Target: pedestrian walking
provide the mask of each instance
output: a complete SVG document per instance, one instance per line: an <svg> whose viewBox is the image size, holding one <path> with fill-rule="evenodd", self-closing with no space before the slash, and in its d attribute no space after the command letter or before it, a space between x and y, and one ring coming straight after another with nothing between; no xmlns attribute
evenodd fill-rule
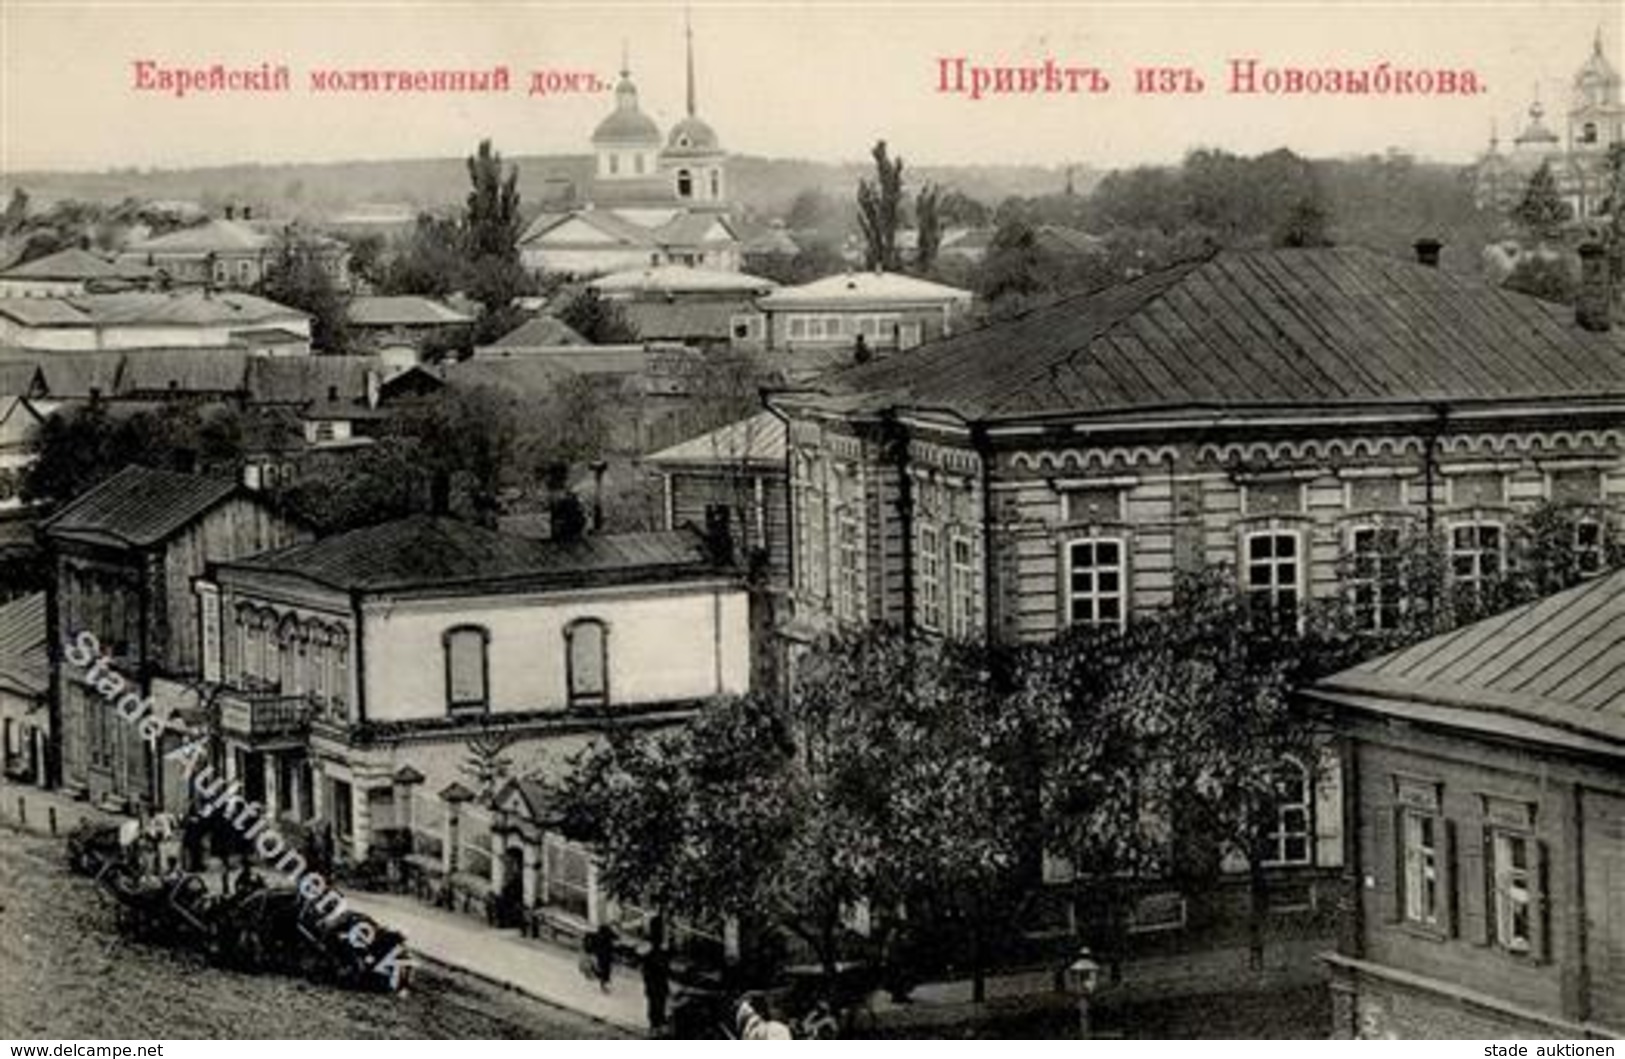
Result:
<svg viewBox="0 0 1625 1059"><path fill-rule="evenodd" d="M643 960L642 972L646 1001L647 1018L651 1034L659 1034L665 1029L668 1020L667 1009L670 991L670 964L669 955L665 947L661 921L656 917L651 928L651 945Z"/></svg>
<svg viewBox="0 0 1625 1059"><path fill-rule="evenodd" d="M607 923L603 923L584 940L584 948L592 960L592 969L602 992L608 992L613 971L614 955L616 936L612 927Z"/></svg>

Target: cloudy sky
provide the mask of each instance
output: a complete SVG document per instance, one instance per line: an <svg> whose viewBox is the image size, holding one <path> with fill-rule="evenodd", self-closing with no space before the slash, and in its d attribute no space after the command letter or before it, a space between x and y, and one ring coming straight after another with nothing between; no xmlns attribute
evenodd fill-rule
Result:
<svg viewBox="0 0 1625 1059"><path fill-rule="evenodd" d="M1223 2L961 3L695 3L691 5L699 72L699 107L734 152L836 160L859 158L881 136L917 163L1009 162L1118 164L1172 159L1198 144L1251 153L1284 145L1314 156L1400 149L1446 160L1465 160L1482 150L1494 118L1509 139L1537 88L1560 132L1570 77L1601 32L1605 54L1619 67L1625 7L1617 0ZM683 108L683 8L679 3L339 2L292 0L157 2L0 0L0 171L462 155L477 137L490 136L507 155L584 151L592 127L612 103L608 93L529 97L528 73L535 70L594 71L611 81L625 41L645 109L664 126ZM1226 93L1226 65L1232 57L1256 57L1265 66L1471 69L1489 88L1478 96L1275 97ZM961 57L986 65L1058 61L1104 68L1114 85L1106 95L969 98L937 92L939 58ZM501 64L514 71L508 94L315 95L306 86L312 69L482 69ZM287 64L293 90L276 95L234 94L177 98L133 88L135 60L178 66ZM1209 89L1200 96L1137 97L1131 71L1145 65L1195 66Z"/></svg>

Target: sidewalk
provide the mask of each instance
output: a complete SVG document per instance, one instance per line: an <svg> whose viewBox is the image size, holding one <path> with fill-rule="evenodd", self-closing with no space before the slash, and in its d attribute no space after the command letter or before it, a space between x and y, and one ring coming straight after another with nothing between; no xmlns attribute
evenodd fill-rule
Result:
<svg viewBox="0 0 1625 1059"><path fill-rule="evenodd" d="M83 819L112 820L112 815L86 802L76 801L55 791L43 790L35 786L0 779L0 824L43 835L66 835Z"/></svg>
<svg viewBox="0 0 1625 1059"><path fill-rule="evenodd" d="M416 958L446 966L537 999L588 1016L640 1036L647 1032L641 975L617 964L608 993L579 972L579 953L546 942L523 938L511 931L497 930L467 917L427 906L407 896L346 892L349 906L405 934L408 948Z"/></svg>

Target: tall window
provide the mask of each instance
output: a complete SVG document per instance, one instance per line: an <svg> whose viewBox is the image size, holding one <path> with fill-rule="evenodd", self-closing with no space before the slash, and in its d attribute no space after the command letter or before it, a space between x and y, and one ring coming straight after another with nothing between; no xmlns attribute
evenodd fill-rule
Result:
<svg viewBox="0 0 1625 1059"><path fill-rule="evenodd" d="M571 705L605 704L608 700L607 626L599 619L588 618L575 621L565 628L569 701Z"/></svg>
<svg viewBox="0 0 1625 1059"><path fill-rule="evenodd" d="M1269 848L1266 864L1278 866L1310 864L1311 858L1311 783L1308 769L1294 758L1288 757L1280 762L1275 775L1275 814L1268 840Z"/></svg>
<svg viewBox="0 0 1625 1059"><path fill-rule="evenodd" d="M836 609L838 618L854 621L862 620L862 571L858 519L849 507L843 506L837 510L837 562Z"/></svg>
<svg viewBox="0 0 1625 1059"><path fill-rule="evenodd" d="M1459 594L1475 603L1483 604L1487 592L1503 571L1503 526L1494 522L1471 522L1452 526L1450 555L1452 580Z"/></svg>
<svg viewBox="0 0 1625 1059"><path fill-rule="evenodd" d="M1397 528L1386 526L1357 526L1350 531L1351 565L1347 582L1357 628L1369 632L1390 631L1398 627L1401 612L1400 533Z"/></svg>
<svg viewBox="0 0 1625 1059"><path fill-rule="evenodd" d="M976 584L977 580L972 539L967 533L955 532L950 536L950 586L949 613L950 633L957 637L971 636L976 630Z"/></svg>
<svg viewBox="0 0 1625 1059"><path fill-rule="evenodd" d="M1491 882L1493 890L1496 945L1507 951L1517 953L1530 953L1533 948L1535 923L1534 909L1537 880L1535 861L1536 843L1528 835L1495 829L1491 834Z"/></svg>
<svg viewBox="0 0 1625 1059"><path fill-rule="evenodd" d="M1442 923L1443 899L1441 876L1442 820L1435 815L1406 809L1400 814L1404 872L1403 885L1403 902L1404 918L1407 922L1437 929Z"/></svg>
<svg viewBox="0 0 1625 1059"><path fill-rule="evenodd" d="M918 559L918 589L919 601L917 619L920 627L930 631L941 631L943 627L942 559L940 534L935 526L920 523L917 537Z"/></svg>
<svg viewBox="0 0 1625 1059"><path fill-rule="evenodd" d="M1250 532L1245 538L1245 588L1250 604L1278 624L1289 626L1296 624L1299 604L1301 563L1299 537L1295 531L1271 531Z"/></svg>
<svg viewBox="0 0 1625 1059"><path fill-rule="evenodd" d="M1578 572L1583 576L1592 576L1602 572L1605 567L1605 555L1603 541L1602 523L1597 519L1592 517L1581 517L1574 522L1574 550Z"/></svg>
<svg viewBox="0 0 1625 1059"><path fill-rule="evenodd" d="M1066 566L1065 577L1067 618L1070 623L1106 627L1122 627L1126 616L1125 586L1126 580L1125 544L1118 538L1092 538L1070 542L1065 546Z"/></svg>
<svg viewBox="0 0 1625 1059"><path fill-rule="evenodd" d="M677 174L677 193L682 198L689 198L693 196L693 177L689 169L680 169Z"/></svg>
<svg viewBox="0 0 1625 1059"><path fill-rule="evenodd" d="M485 628L474 626L459 626L447 631L443 638L445 654L447 704L449 712L480 712L488 709L488 660L487 653L489 634Z"/></svg>

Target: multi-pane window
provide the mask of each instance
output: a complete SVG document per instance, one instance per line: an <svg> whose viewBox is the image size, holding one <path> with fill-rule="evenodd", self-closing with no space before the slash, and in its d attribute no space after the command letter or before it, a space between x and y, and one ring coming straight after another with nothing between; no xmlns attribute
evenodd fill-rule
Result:
<svg viewBox="0 0 1625 1059"><path fill-rule="evenodd" d="M1443 841L1443 824L1440 818L1430 813L1407 810L1400 814L1404 877L1402 881L1404 918L1407 922L1436 929L1442 923L1443 898L1441 874L1441 853Z"/></svg>
<svg viewBox="0 0 1625 1059"><path fill-rule="evenodd" d="M1602 572L1605 567L1605 558L1602 525L1595 517L1582 517L1573 522L1573 543L1576 566L1581 576L1591 576Z"/></svg>
<svg viewBox="0 0 1625 1059"><path fill-rule="evenodd" d="M487 667L487 650L489 635L484 628L472 626L459 626L447 631L443 638L446 671L447 705L449 711L479 711L488 708Z"/></svg>
<svg viewBox="0 0 1625 1059"><path fill-rule="evenodd" d="M1280 762L1275 774L1275 813L1268 839L1267 865L1305 865L1311 861L1311 785L1308 771L1302 763L1287 757Z"/></svg>
<svg viewBox="0 0 1625 1059"><path fill-rule="evenodd" d="M1503 526L1494 522L1470 522L1452 526L1450 556L1452 580L1461 594L1476 602L1482 602L1488 589L1503 571L1504 558L1503 554L1504 540Z"/></svg>
<svg viewBox="0 0 1625 1059"><path fill-rule="evenodd" d="M1347 583L1357 629L1370 632L1392 631L1399 625L1402 602L1400 570L1401 538L1399 529L1389 526L1356 526L1350 532L1350 561Z"/></svg>
<svg viewBox="0 0 1625 1059"><path fill-rule="evenodd" d="M837 511L837 546L836 609L838 618L853 621L861 620L862 569L858 520L850 508L843 507Z"/></svg>
<svg viewBox="0 0 1625 1059"><path fill-rule="evenodd" d="M1245 572L1244 583L1249 602L1255 609L1280 624L1293 625L1297 622L1300 588L1301 559L1299 537L1295 531L1272 531L1249 532L1244 539Z"/></svg>
<svg viewBox="0 0 1625 1059"><path fill-rule="evenodd" d="M972 540L967 533L953 533L950 539L950 633L956 637L969 636L976 631L976 570Z"/></svg>
<svg viewBox="0 0 1625 1059"><path fill-rule="evenodd" d="M1107 627L1120 627L1126 618L1126 549L1123 540L1112 538L1092 538L1068 543L1065 548L1066 562L1065 582L1066 594L1066 615L1070 623Z"/></svg>
<svg viewBox="0 0 1625 1059"><path fill-rule="evenodd" d="M917 537L919 577L917 583L919 597L917 615L919 627L931 631L941 631L943 624L942 556L940 534L935 526L923 523L919 527Z"/></svg>
<svg viewBox="0 0 1625 1059"><path fill-rule="evenodd" d="M1534 934L1534 904L1537 881L1534 861L1535 843L1528 835L1497 830L1491 836L1491 879L1494 897L1494 916L1496 943L1504 950L1516 953L1528 953L1532 950Z"/></svg>
<svg viewBox="0 0 1625 1059"><path fill-rule="evenodd" d="M608 701L607 686L607 629L603 622L589 618L575 621L566 628L566 660L569 700L572 705L604 704Z"/></svg>

